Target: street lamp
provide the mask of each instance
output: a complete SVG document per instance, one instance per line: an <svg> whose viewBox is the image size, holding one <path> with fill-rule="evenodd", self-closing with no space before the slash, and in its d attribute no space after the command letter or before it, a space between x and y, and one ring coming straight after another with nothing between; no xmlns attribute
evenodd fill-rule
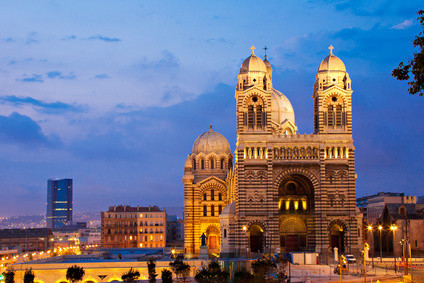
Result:
<svg viewBox="0 0 424 283"><path fill-rule="evenodd" d="M371 241L371 236L373 236L372 232L373 230L373 229L372 225L368 225L367 229L370 234L369 238L368 242L369 240L369 244ZM374 238L373 240L373 249L371 250L372 254L371 256L372 258L372 266L374 269L374 251L375 247L374 242Z"/></svg>
<svg viewBox="0 0 424 283"><path fill-rule="evenodd" d="M243 232L244 231L246 235L246 257L248 257L248 256L249 246L248 248L249 243L247 233L247 227L245 224L242 228Z"/></svg>
<svg viewBox="0 0 424 283"><path fill-rule="evenodd" d="M380 232L380 260L382 263L382 227L383 229L382 225L379 225L378 228Z"/></svg>
<svg viewBox="0 0 424 283"><path fill-rule="evenodd" d="M396 264L395 249L395 231L397 230L397 226L394 224L390 226L390 229L393 233L393 251L394 263L394 267L395 273L397 272L396 268Z"/></svg>

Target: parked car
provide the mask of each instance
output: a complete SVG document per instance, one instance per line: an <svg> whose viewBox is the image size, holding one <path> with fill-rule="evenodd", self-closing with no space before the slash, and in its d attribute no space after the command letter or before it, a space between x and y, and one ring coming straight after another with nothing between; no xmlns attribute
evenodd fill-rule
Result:
<svg viewBox="0 0 424 283"><path fill-rule="evenodd" d="M356 263L356 258L352 255L346 255L345 257L348 263Z"/></svg>

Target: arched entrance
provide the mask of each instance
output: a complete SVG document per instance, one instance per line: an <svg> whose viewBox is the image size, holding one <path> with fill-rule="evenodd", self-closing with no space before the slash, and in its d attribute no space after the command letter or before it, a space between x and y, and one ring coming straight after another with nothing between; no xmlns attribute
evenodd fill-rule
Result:
<svg viewBox="0 0 424 283"><path fill-rule="evenodd" d="M279 234L281 250L286 252L301 251L314 251L314 246L313 239L307 237L314 234L314 190L312 182L306 177L300 174L292 174L284 177L281 181L279 188L279 203L278 207L279 211Z"/></svg>
<svg viewBox="0 0 424 283"><path fill-rule="evenodd" d="M220 233L219 229L215 226L209 226L206 231L207 240L208 252L213 253L219 253L220 247Z"/></svg>
<svg viewBox="0 0 424 283"><path fill-rule="evenodd" d="M264 235L264 231L262 227L256 224L255 224L250 227L249 231L250 251L252 252L259 253L263 251L264 238L263 233Z"/></svg>
<svg viewBox="0 0 424 283"><path fill-rule="evenodd" d="M345 252L345 237L346 227L343 223L339 222L333 222L335 223L330 223L329 230L330 241L331 251L333 251L335 247L337 247L340 254L346 253Z"/></svg>

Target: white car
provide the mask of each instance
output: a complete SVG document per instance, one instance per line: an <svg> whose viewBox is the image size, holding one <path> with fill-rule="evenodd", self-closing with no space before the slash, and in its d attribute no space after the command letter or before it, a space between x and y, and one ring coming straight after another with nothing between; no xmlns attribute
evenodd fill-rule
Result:
<svg viewBox="0 0 424 283"><path fill-rule="evenodd" d="M346 255L345 257L348 263L356 263L356 258L352 255Z"/></svg>

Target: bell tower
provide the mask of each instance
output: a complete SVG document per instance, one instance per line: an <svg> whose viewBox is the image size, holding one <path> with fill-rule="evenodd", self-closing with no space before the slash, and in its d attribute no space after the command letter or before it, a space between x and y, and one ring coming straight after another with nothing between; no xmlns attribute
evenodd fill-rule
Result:
<svg viewBox="0 0 424 283"><path fill-rule="evenodd" d="M314 104L314 132L317 134L341 134L345 133L352 134L352 118L351 95L352 94L350 77L342 60L337 57L333 54L333 46L329 46L330 54L321 63L319 67L314 86L313 98Z"/></svg>

